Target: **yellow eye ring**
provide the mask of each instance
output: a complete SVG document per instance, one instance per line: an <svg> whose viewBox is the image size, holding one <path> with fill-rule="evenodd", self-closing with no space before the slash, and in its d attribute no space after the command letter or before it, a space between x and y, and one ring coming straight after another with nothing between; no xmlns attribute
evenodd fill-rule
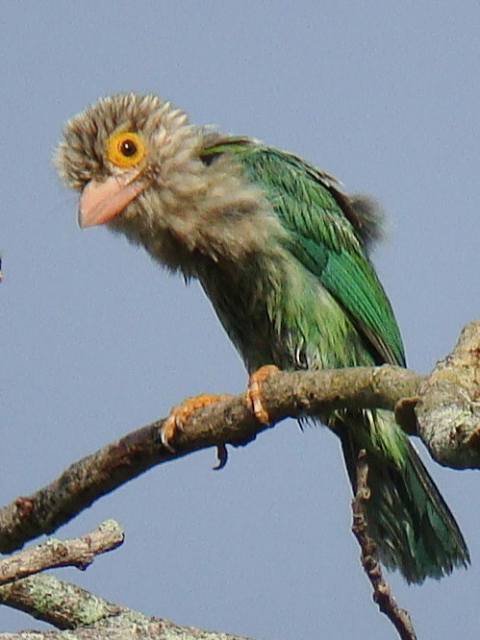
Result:
<svg viewBox="0 0 480 640"><path fill-rule="evenodd" d="M106 152L108 160L117 167L128 168L137 166L144 158L146 154L146 147L141 137L136 132L127 132L123 131L112 135L107 141Z"/></svg>

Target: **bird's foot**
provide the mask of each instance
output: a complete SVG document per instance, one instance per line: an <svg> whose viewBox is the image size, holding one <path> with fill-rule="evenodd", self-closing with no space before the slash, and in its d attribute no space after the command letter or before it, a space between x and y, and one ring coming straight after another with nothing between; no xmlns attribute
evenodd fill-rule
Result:
<svg viewBox="0 0 480 640"><path fill-rule="evenodd" d="M250 376L248 385L247 396L247 401L256 417L259 422L263 424L271 424L271 419L262 402L261 395L261 384L267 379L280 371L278 367L274 365L266 365L261 367Z"/></svg>
<svg viewBox="0 0 480 640"><path fill-rule="evenodd" d="M174 453L175 450L172 444L178 432L183 430L183 424L197 411L205 407L223 400L229 396L219 395L202 394L187 399L179 405L174 407L165 421L160 433L161 442L165 448Z"/></svg>

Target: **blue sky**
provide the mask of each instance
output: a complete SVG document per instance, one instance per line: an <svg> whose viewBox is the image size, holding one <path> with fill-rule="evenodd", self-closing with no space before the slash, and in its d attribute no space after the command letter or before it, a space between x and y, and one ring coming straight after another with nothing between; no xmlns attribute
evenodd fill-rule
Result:
<svg viewBox="0 0 480 640"><path fill-rule="evenodd" d="M389 237L374 257L402 329L410 367L426 372L451 349L462 326L479 315L480 153L478 117L480 96L480 4L467 1L454 6L447 1L283 2L46 2L5 3L2 9L2 206L0 212L0 244L6 277L0 288L2 440L0 455L0 499L3 504L50 481L68 464L142 424L167 414L171 406L190 394L241 390L246 386L246 372L198 286L166 274L142 252L102 229L79 230L76 224L76 196L62 189L51 162L64 121L101 96L124 90L157 93L186 109L196 123L213 123L226 132L251 135L297 153L338 176L349 190L371 193L383 204L389 219ZM127 529L124 547L96 562L87 572L57 572L113 601L186 624L234 632L268 640L291 640L310 636L388 638L396 635L371 602L370 588L359 566L358 549L350 531L350 495L337 440L326 429L314 428L301 433L294 422L286 422L243 449L233 451L226 469L213 473L214 452L204 452L152 471L96 504L57 534L64 538L85 532L107 517L117 517ZM478 483L475 473L443 470L424 457L461 526L471 550L472 567L441 581L410 588L396 574L390 578L400 604L410 610L420 637L477 637L480 566ZM40 626L22 614L0 610L0 630Z"/></svg>

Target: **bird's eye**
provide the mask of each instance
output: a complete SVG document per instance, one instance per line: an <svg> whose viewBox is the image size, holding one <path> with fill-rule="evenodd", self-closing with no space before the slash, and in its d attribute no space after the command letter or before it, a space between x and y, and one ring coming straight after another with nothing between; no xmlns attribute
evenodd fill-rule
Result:
<svg viewBox="0 0 480 640"><path fill-rule="evenodd" d="M144 158L146 154L146 147L141 137L136 132L122 132L114 134L108 139L106 147L107 156L108 160L116 166L123 168L128 168L137 166Z"/></svg>

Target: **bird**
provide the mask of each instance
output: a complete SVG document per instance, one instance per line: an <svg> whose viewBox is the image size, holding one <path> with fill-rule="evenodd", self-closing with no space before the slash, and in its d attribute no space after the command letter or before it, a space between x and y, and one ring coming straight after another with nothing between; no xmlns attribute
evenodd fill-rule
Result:
<svg viewBox="0 0 480 640"><path fill-rule="evenodd" d="M374 268L370 252L383 235L381 208L369 197L347 193L336 178L294 154L267 145L254 138L224 134L211 127L192 124L185 111L158 96L123 93L100 99L67 122L56 152L56 167L66 186L80 193L78 216L80 227L104 225L139 245L168 270L199 281L223 327L243 359L250 378L248 398L259 421L269 421L261 401L261 383L277 370L313 370L388 364L406 367L403 343L392 307ZM428 577L439 578L470 562L468 549L458 524L408 437L396 423L392 413L384 410L337 410L317 418L338 436L352 490L356 492L356 465L360 451L366 451L370 496L367 507L368 533L376 544L380 560L388 569L399 570L408 583L421 583ZM163 436L165 445L172 448L177 428L189 413L219 399L205 394L179 406L172 413Z"/></svg>

